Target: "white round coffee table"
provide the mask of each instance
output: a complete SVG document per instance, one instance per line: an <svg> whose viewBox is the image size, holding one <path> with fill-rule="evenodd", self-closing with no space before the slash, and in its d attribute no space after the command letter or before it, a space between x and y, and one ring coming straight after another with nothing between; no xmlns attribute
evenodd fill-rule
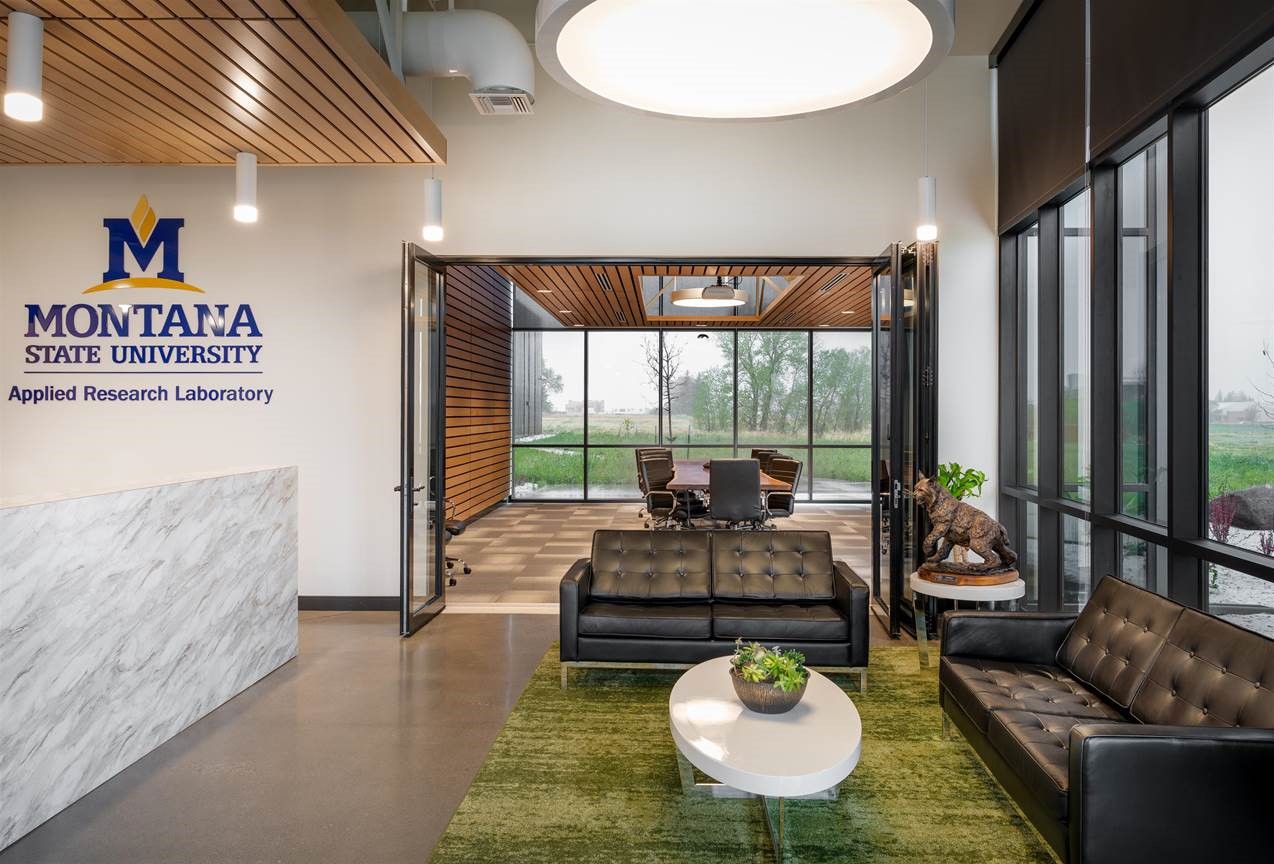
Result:
<svg viewBox="0 0 1274 864"><path fill-rule="evenodd" d="M823 675L812 670L802 701L787 714L765 715L746 709L736 696L729 675L730 657L720 657L691 667L674 685L669 701L671 733L678 752L683 790L723 797L760 796L776 857L782 859L785 799L801 797L835 798L836 787L853 771L861 755L862 725L857 709L843 690ZM691 764L722 785L695 784ZM776 803L776 824L771 821L770 802Z"/></svg>
<svg viewBox="0 0 1274 864"><path fill-rule="evenodd" d="M913 593L943 599L950 599L958 602L991 603L1002 601L1016 601L1025 595L1025 582L1021 579L999 585L982 586L941 584L922 579L918 573L913 573L909 582ZM929 657L924 608L924 601L914 602L917 641L921 666L929 666Z"/></svg>

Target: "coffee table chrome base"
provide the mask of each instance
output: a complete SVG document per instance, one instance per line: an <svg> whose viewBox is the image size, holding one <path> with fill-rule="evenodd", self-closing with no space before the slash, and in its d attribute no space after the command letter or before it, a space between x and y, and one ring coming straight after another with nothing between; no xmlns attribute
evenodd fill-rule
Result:
<svg viewBox="0 0 1274 864"><path fill-rule="evenodd" d="M761 806L762 814L773 849L776 861L782 862L785 837L785 798L773 798L739 790L715 781L701 782L694 777L695 768L680 751L675 750L682 791L686 796L725 799L758 798ZM821 792L797 797L797 800L813 800L836 801L839 796L839 785Z"/></svg>

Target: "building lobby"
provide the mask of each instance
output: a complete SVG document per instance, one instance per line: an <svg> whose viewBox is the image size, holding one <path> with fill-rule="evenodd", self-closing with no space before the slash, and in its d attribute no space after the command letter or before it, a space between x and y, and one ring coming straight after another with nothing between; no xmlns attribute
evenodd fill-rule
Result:
<svg viewBox="0 0 1274 864"><path fill-rule="evenodd" d="M1274 275L1245 257L1274 243L1274 7L1262 0L317 0L0 0L0 378L0 864L392 864L765 862L1159 864L1269 861L1274 768Z"/></svg>

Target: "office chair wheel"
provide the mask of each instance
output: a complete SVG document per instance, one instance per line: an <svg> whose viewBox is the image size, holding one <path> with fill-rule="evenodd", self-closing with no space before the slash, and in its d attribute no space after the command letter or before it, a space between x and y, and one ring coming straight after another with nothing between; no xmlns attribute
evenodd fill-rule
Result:
<svg viewBox="0 0 1274 864"><path fill-rule="evenodd" d="M457 580L455 576L449 577L448 582L448 586L453 587L457 586Z"/></svg>
<svg viewBox="0 0 1274 864"><path fill-rule="evenodd" d="M470 575L472 572L471 566L466 564L463 569L463 573L466 575Z"/></svg>

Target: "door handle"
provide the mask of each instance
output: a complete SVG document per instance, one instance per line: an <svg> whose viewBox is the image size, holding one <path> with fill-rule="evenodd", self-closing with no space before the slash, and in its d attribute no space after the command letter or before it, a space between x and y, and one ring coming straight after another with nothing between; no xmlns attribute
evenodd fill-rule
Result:
<svg viewBox="0 0 1274 864"><path fill-rule="evenodd" d="M415 493L419 492L425 489L424 485L412 488L412 492ZM393 491L397 492L401 492L403 490L403 486L400 484L393 487Z"/></svg>

